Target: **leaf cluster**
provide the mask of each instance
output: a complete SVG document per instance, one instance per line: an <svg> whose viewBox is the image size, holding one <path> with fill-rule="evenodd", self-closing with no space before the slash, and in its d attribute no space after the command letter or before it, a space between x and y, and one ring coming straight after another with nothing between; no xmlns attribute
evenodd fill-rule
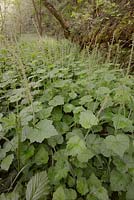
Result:
<svg viewBox="0 0 134 200"><path fill-rule="evenodd" d="M0 76L1 76L0 91L0 175L4 171L5 174L17 169L17 176L10 185L14 188L13 192L6 194L1 190L1 199L25 199L30 200L47 199L60 200L90 199L105 200L112 199L116 193L119 200L124 196L126 200L132 200L134 195L133 191L134 181L134 140L133 136L134 126L134 78L130 76L125 76L122 70L111 68L108 63L104 64L100 62L99 64L95 63L94 67L90 68L92 56L88 59L86 54L84 55L77 52L77 48L72 47L65 49L71 45L64 41L64 54L60 57L61 52L59 43L55 41L53 48L43 44L37 47L35 43L21 42L19 55L25 67L28 84L32 98L32 102L28 103L26 88L23 78L17 67L17 61L10 56L11 49L7 50L1 50L2 58Z"/></svg>

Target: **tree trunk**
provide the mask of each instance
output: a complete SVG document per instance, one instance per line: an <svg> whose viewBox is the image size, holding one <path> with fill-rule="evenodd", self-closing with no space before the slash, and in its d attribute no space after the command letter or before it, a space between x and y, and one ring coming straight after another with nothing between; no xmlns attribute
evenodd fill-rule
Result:
<svg viewBox="0 0 134 200"><path fill-rule="evenodd" d="M70 29L69 31L70 28L68 22L65 20L64 19L59 11L57 11L55 7L50 3L46 0L44 0L42 1L44 5L49 11L59 22L64 31L65 38L67 38L67 40L70 36Z"/></svg>

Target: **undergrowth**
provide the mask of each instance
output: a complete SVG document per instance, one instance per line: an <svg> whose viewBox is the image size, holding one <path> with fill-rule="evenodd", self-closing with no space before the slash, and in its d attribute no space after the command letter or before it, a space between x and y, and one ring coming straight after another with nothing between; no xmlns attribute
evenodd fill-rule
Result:
<svg viewBox="0 0 134 200"><path fill-rule="evenodd" d="M96 50L91 54L85 51L80 52L79 48L64 40L59 42L52 39L37 41L22 41L12 45L8 45L0 50L0 157L0 200L38 200L42 199L65 200L106 200L110 199L115 200L133 200L134 194L134 139L133 135L134 127L134 76L126 75L123 70L114 67L112 63L104 62Z"/></svg>

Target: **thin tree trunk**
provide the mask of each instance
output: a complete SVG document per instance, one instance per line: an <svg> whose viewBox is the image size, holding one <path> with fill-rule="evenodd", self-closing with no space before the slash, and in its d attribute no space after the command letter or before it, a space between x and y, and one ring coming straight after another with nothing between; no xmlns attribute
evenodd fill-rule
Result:
<svg viewBox="0 0 134 200"><path fill-rule="evenodd" d="M40 3L39 7L40 5L39 11L38 13L38 9L35 3L35 0L32 0L32 3L35 11L35 15L37 23L38 31L41 37L43 33L42 21L42 17L41 14L42 16L41 9L41 0Z"/></svg>

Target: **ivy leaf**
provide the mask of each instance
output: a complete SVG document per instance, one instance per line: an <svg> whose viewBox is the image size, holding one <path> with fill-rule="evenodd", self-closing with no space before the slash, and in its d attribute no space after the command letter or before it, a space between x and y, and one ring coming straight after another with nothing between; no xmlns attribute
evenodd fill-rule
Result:
<svg viewBox="0 0 134 200"><path fill-rule="evenodd" d="M62 186L59 186L53 194L53 199L51 200L66 200L66 197L65 192Z"/></svg>
<svg viewBox="0 0 134 200"><path fill-rule="evenodd" d="M51 120L43 119L45 120L41 120L32 131L32 128L30 132L29 130L29 134L27 134L27 138L31 140L30 141L31 143L36 142L42 143L44 139L51 138L53 136L58 135L58 133L55 128L52 124L52 121Z"/></svg>
<svg viewBox="0 0 134 200"><path fill-rule="evenodd" d="M64 103L64 98L60 95L58 95L54 97L49 103L49 105L55 107L59 105L63 105Z"/></svg>
<svg viewBox="0 0 134 200"><path fill-rule="evenodd" d="M48 183L48 179L47 174L44 170L43 172L40 172L34 175L30 180L27 185L26 194L26 200L40 200L38 199L43 198L47 196L48 194L49 188Z"/></svg>
<svg viewBox="0 0 134 200"><path fill-rule="evenodd" d="M93 126L98 124L98 120L95 115L94 115L92 111L86 110L88 111L84 111L80 113L80 118L79 122L83 128L88 129L92 127Z"/></svg>
<svg viewBox="0 0 134 200"><path fill-rule="evenodd" d="M47 163L49 158L47 150L45 149L43 145L41 145L38 151L35 156L34 162L38 165L45 164Z"/></svg>
<svg viewBox="0 0 134 200"><path fill-rule="evenodd" d="M77 190L81 195L85 195L86 194L89 192L88 185L87 181L85 177L81 177L77 179Z"/></svg>
<svg viewBox="0 0 134 200"><path fill-rule="evenodd" d="M115 170L113 170L110 175L110 182L112 191L126 191L126 189L130 181L130 178L128 174L126 173L120 173L119 171Z"/></svg>
<svg viewBox="0 0 134 200"><path fill-rule="evenodd" d="M11 154L9 155L2 160L1 165L1 169L8 171L11 164L12 164L14 157L14 156L15 155Z"/></svg>
<svg viewBox="0 0 134 200"><path fill-rule="evenodd" d="M107 148L111 150L112 150L112 152L120 156L120 157L124 157L123 156L125 152L129 147L129 139L127 135L119 134L121 135L112 136L114 135L107 136L105 140L104 139L104 143L105 143Z"/></svg>

